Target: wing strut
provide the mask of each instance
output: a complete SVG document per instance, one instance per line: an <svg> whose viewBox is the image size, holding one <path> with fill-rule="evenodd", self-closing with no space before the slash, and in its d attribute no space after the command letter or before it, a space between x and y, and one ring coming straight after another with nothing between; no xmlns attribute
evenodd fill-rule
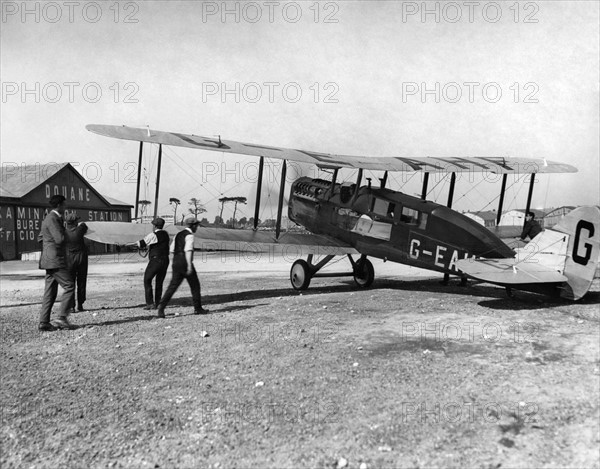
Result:
<svg viewBox="0 0 600 469"><path fill-rule="evenodd" d="M334 195L335 187L339 170L338 168L335 168L333 172L331 186L331 190L328 196L329 200Z"/></svg>
<svg viewBox="0 0 600 469"><path fill-rule="evenodd" d="M508 174L503 174L503 175L500 194L496 220L496 226L499 226L502 214L503 206L505 191L506 187L507 177Z"/></svg>
<svg viewBox="0 0 600 469"><path fill-rule="evenodd" d="M448 196L447 207L450 208L452 207L453 198L456 179L456 173L452 171L451 176ZM442 283L445 285L449 282L449 277L450 277L448 273L445 273L443 279Z"/></svg>
<svg viewBox="0 0 600 469"><path fill-rule="evenodd" d="M135 220L137 221L138 217L139 201L140 188L141 180L142 160L143 154L143 141L140 141L139 154L138 161L137 184L136 194L135 213Z"/></svg>
<svg viewBox="0 0 600 469"><path fill-rule="evenodd" d="M383 178L380 179L380 188L383 189L385 188L387 181L388 175L388 171L385 171L384 174Z"/></svg>
<svg viewBox="0 0 600 469"><path fill-rule="evenodd" d="M429 172L425 172L424 174L422 190L421 199L426 201L427 189L429 177Z"/></svg>
<svg viewBox="0 0 600 469"><path fill-rule="evenodd" d="M530 211L531 202L535 180L536 173L531 173L531 176L529 188L527 201L526 205L525 214ZM525 221L525 216L524 219Z"/></svg>
<svg viewBox="0 0 600 469"><path fill-rule="evenodd" d="M265 157L261 156L259 162L258 182L257 186L256 199L254 217L253 230L257 230L259 215L260 203L262 183L263 176L264 162L264 158Z"/></svg>
<svg viewBox="0 0 600 469"><path fill-rule="evenodd" d="M162 149L162 144L159 144L158 162L157 167L156 191L155 195L154 218L158 217L157 216L158 210L159 188L161 171Z"/></svg>
<svg viewBox="0 0 600 469"><path fill-rule="evenodd" d="M352 199L352 203L357 199L363 174L363 169L359 167L358 174L356 184L354 191L354 193Z"/></svg>
<svg viewBox="0 0 600 469"><path fill-rule="evenodd" d="M455 186L456 178L456 173L452 171L451 175L449 191L448 198L447 207L450 208L452 207L453 198Z"/></svg>
<svg viewBox="0 0 600 469"><path fill-rule="evenodd" d="M281 223L284 195L286 179L287 165L287 161L283 159L283 163L281 173L280 191L279 194L278 208L276 224L276 239L278 239L281 231Z"/></svg>

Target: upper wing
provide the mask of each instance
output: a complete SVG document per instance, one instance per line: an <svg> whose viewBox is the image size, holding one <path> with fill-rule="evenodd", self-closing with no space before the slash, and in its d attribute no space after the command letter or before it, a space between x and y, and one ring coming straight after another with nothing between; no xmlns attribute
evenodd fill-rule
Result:
<svg viewBox="0 0 600 469"><path fill-rule="evenodd" d="M368 170L397 171L421 171L434 173L465 172L482 172L519 174L536 173L562 173L577 172L576 168L570 165L541 159L494 157L450 157L442 158L426 157L377 157L338 155L302 150L252 144L185 134L122 126L92 124L85 126L87 130L107 137L205 150L271 158L314 164L322 168L360 168Z"/></svg>
<svg viewBox="0 0 600 469"><path fill-rule="evenodd" d="M273 232L216 228L205 228L199 227L195 235L195 248L202 250L223 250L236 251L280 253L295 257L308 254L327 255L334 255L357 254L356 250L349 245L327 236L321 235L284 232L277 240ZM117 222L86 222L88 229L85 238L102 243L122 245L132 243L144 238L152 229L152 225ZM184 227L171 225L165 228L172 237Z"/></svg>

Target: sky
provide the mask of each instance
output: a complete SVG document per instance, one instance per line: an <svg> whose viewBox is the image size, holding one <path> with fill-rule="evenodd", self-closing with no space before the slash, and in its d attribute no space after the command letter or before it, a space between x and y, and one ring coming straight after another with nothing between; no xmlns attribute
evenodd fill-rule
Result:
<svg viewBox="0 0 600 469"><path fill-rule="evenodd" d="M485 2L316 1L240 2L144 1L133 2L2 2L0 69L2 88L0 157L3 165L71 162L102 194L134 204L138 143L93 135L84 128L88 123L139 126L259 144L350 155L439 157L494 156L542 158L568 163L580 169L576 174L539 175L533 199L535 208L600 204L599 87L599 3L591 1ZM183 211L193 196L206 205L209 221L220 212L219 197L247 196L249 204L239 209L237 218L253 215L257 163L255 159L173 147L164 148L158 214L171 214L170 197L181 199ZM500 188L499 180L462 179L458 183L453 206L459 210L495 209ZM268 162L269 171L263 193L260 219L274 218L280 162ZM158 148L145 145L141 198L154 201ZM527 181L510 181L504 209L525 207ZM420 193L421 175L395 175L390 176L391 186L410 194ZM429 198L445 204L448 187L446 180L431 182ZM303 175L327 176L313 168L302 168ZM233 206L225 208L224 219L230 217ZM288 174L288 182L299 174Z"/></svg>

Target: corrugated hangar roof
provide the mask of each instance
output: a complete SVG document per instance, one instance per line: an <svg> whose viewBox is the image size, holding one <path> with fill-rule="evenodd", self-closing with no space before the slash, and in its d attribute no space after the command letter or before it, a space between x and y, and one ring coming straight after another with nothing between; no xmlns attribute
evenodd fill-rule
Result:
<svg viewBox="0 0 600 469"><path fill-rule="evenodd" d="M132 207L133 205L113 198L108 196L103 195L104 198L112 205L121 205L125 206Z"/></svg>
<svg viewBox="0 0 600 469"><path fill-rule="evenodd" d="M39 164L31 165L21 165L6 163L0 169L0 196L18 198L23 197L69 164L67 163L52 163L43 165Z"/></svg>
<svg viewBox="0 0 600 469"><path fill-rule="evenodd" d="M475 215L485 220L495 220L497 216L497 212L491 211L479 211L477 212L466 212L466 213Z"/></svg>
<svg viewBox="0 0 600 469"><path fill-rule="evenodd" d="M68 163L51 163L30 165L26 164L7 163L0 166L0 197L19 198L23 197L42 184L64 168L68 166L75 172L95 191L91 184L87 181ZM132 205L110 197L98 194L111 205L118 205L131 207Z"/></svg>

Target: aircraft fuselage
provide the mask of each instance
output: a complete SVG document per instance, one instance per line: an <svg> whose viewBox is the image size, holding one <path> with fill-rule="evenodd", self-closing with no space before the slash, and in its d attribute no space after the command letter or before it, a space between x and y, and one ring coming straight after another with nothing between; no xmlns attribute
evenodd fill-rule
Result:
<svg viewBox="0 0 600 469"><path fill-rule="evenodd" d="M456 261L470 257L503 258L514 257L514 252L495 235L473 220L445 206L384 188L362 186L357 190L354 184L337 184L333 187L330 181L302 177L292 183L289 207L289 218L314 233L326 234L349 244L362 254L382 259L451 274L457 274Z"/></svg>

